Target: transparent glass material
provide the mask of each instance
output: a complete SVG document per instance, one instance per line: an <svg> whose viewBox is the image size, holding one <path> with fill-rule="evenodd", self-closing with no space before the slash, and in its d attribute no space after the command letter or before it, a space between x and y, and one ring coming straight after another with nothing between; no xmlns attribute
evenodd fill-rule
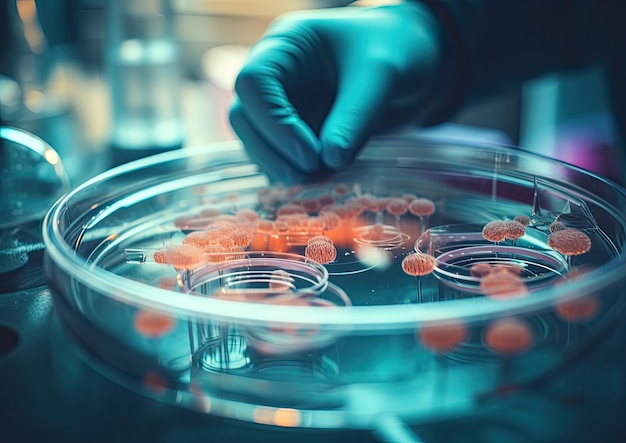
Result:
<svg viewBox="0 0 626 443"><path fill-rule="evenodd" d="M58 153L42 139L22 129L10 127L0 127L0 274L6 283L7 273L16 270L29 263L29 253L43 249L41 236L41 221L54 202L71 188L69 180Z"/></svg>
<svg viewBox="0 0 626 443"><path fill-rule="evenodd" d="M502 396L546 389L583 360L590 380L595 376L588 348L602 341L624 313L625 280L626 196L622 188L568 165L509 147L423 144L407 137L374 140L351 169L315 186L283 186L274 184L248 160L237 143L165 153L111 170L71 192L49 212L43 232L47 248L47 274L59 313L67 330L77 338L89 362L121 384L183 407L249 422L288 427L376 429L388 437L394 428L476 413ZM489 222L511 222L517 217L523 232L495 241L483 231ZM558 243L557 229L569 229L575 248Z"/></svg>

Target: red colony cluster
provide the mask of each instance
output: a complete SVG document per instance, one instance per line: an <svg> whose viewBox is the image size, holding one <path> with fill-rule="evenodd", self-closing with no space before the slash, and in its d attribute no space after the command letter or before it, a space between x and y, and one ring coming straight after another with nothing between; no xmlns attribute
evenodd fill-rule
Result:
<svg viewBox="0 0 626 443"><path fill-rule="evenodd" d="M482 236L487 240L496 243L504 241L505 239L516 240L525 235L525 225L519 221L513 220L509 220L505 221L491 221L484 226L482 230Z"/></svg>
<svg viewBox="0 0 626 443"><path fill-rule="evenodd" d="M431 255L417 252L419 253L408 254L402 261L402 269L406 274L414 276L422 276L432 273L437 264L435 257Z"/></svg>
<svg viewBox="0 0 626 443"><path fill-rule="evenodd" d="M589 251L591 247L591 240L585 233L577 229L571 228L564 228L552 232L548 237L548 245L553 249L567 256L574 256L583 254Z"/></svg>

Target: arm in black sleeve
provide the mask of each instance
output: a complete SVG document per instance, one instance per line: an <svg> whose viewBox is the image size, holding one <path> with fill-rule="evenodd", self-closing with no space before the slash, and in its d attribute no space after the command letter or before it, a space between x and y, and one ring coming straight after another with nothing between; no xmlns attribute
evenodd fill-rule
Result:
<svg viewBox="0 0 626 443"><path fill-rule="evenodd" d="M549 72L557 72L589 65L593 63L608 63L620 53L619 58L626 55L626 3L622 0L422 0L439 18L455 52L457 74L455 78L457 83L454 98L457 102L472 101L490 96L519 85L524 81Z"/></svg>

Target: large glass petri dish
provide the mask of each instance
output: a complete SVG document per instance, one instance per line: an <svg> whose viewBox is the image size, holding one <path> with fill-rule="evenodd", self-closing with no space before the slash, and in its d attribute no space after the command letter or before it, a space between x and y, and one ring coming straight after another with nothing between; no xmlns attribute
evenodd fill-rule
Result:
<svg viewBox="0 0 626 443"><path fill-rule="evenodd" d="M548 396L569 371L584 367L589 380L595 380L593 353L622 323L626 280L626 191L614 184L573 166L507 146L424 143L410 137L373 140L350 170L317 184L290 186L271 182L248 158L238 142L170 152L117 167L83 184L56 203L45 219L46 271L59 317L90 365L122 385L181 407L247 422L281 427L371 429L392 442L403 427L469 415L499 405L501 398L539 391Z"/></svg>

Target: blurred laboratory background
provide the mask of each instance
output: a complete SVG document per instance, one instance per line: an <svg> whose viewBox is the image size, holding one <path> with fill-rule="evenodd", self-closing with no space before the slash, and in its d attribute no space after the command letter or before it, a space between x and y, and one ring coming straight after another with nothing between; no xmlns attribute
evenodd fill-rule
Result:
<svg viewBox="0 0 626 443"><path fill-rule="evenodd" d="M23 129L41 138L58 152L73 186L112 166L147 155L175 148L201 145L236 138L228 123L227 112L235 77L250 47L274 17L291 10L344 6L348 4L376 5L395 1L300 0L43 0L1 0L0 25L0 97L2 125ZM606 95L600 72L590 69L583 72L537 79L520 89L462 110L447 135L516 145L568 161L612 178L617 177L610 154L615 144L615 131L608 116Z"/></svg>

